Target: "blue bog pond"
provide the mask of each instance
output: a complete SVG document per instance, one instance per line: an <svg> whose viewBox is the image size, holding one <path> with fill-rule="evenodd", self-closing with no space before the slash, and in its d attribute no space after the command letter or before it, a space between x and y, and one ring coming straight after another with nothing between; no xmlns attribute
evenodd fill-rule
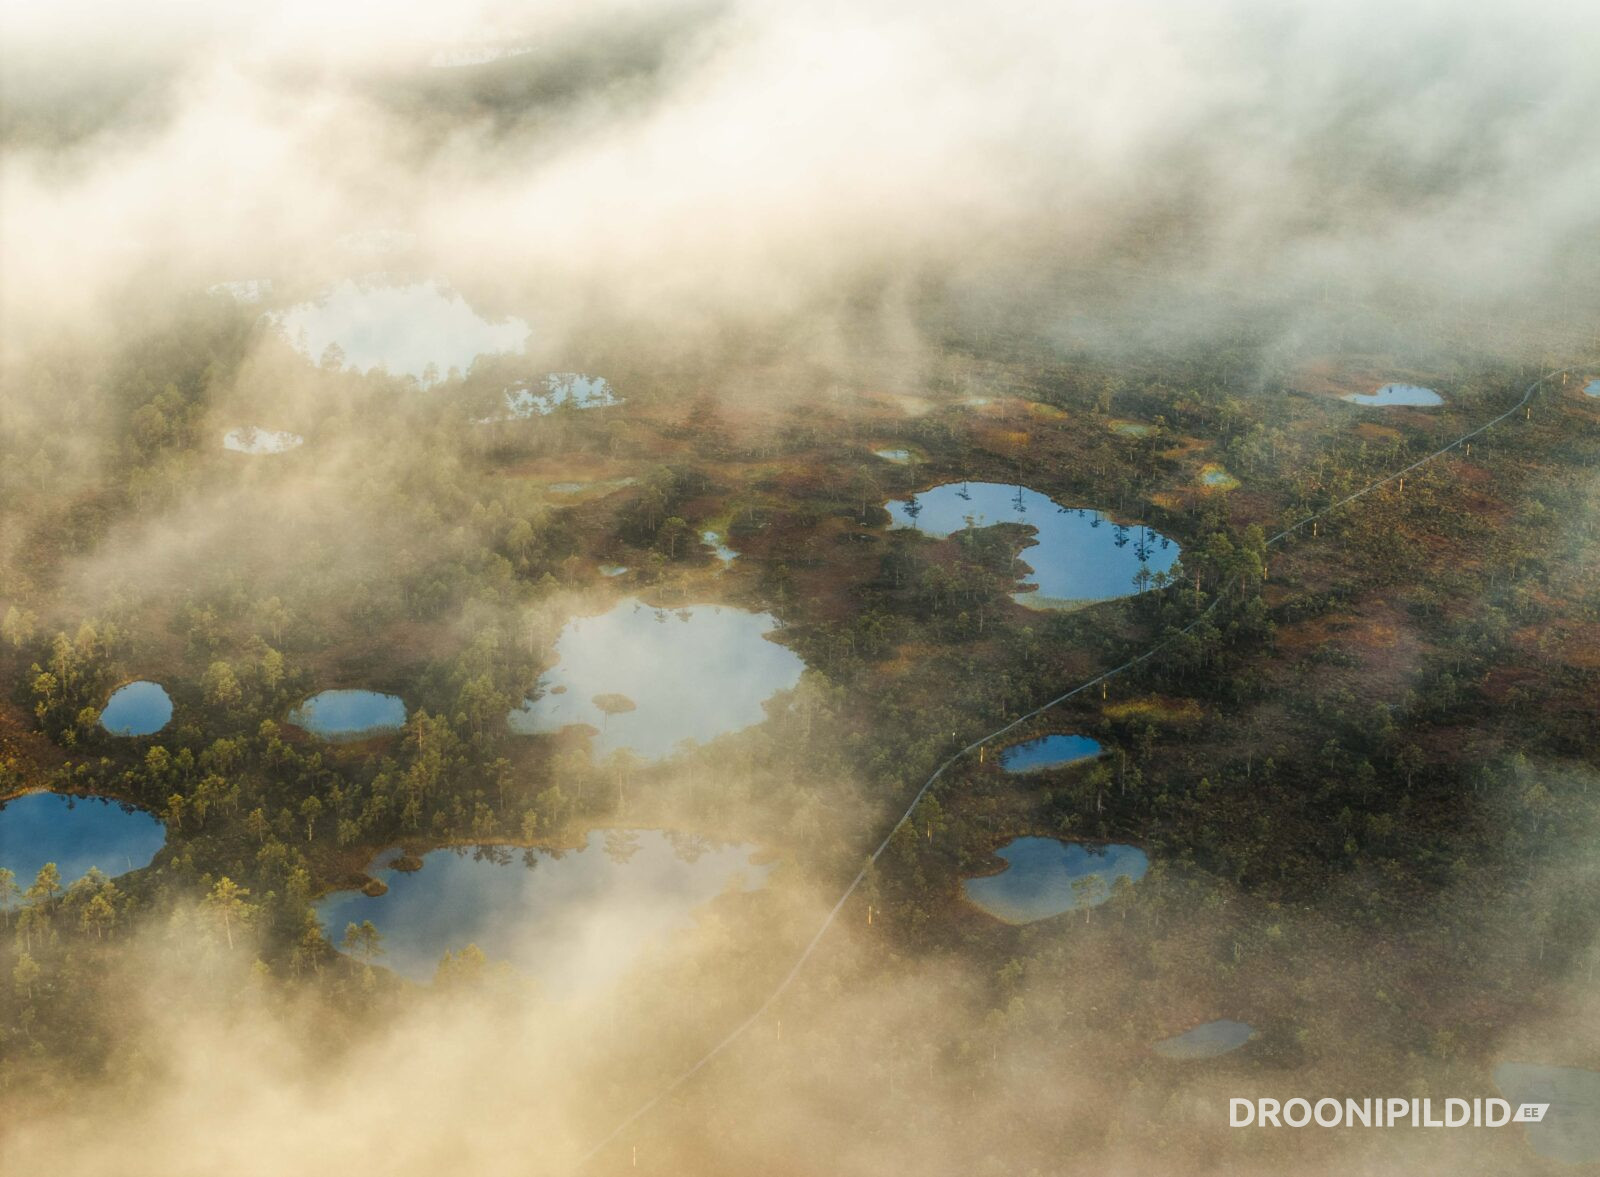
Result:
<svg viewBox="0 0 1600 1177"><path fill-rule="evenodd" d="M1101 744L1092 739L1078 734L1052 734L1005 748L1000 754L1000 764L1009 773L1025 773L1058 767L1098 756L1102 750Z"/></svg>
<svg viewBox="0 0 1600 1177"><path fill-rule="evenodd" d="M1172 1059L1195 1059L1215 1057L1232 1051L1244 1045L1254 1034L1253 1028L1245 1023L1224 1019L1203 1023L1188 1031L1153 1044L1152 1050L1161 1056Z"/></svg>
<svg viewBox="0 0 1600 1177"><path fill-rule="evenodd" d="M55 862L64 886L82 877L92 866L112 877L148 865L166 839L163 824L145 811L100 797L85 797L48 793L31 793L0 804L0 867L12 871L19 886L26 888L46 863Z"/></svg>
<svg viewBox="0 0 1600 1177"><path fill-rule="evenodd" d="M553 648L558 662L538 680L538 693L507 717L511 727L520 734L552 733L575 724L591 725L597 732L592 746L597 759L624 747L649 760L665 757L684 739L702 742L759 723L767 716L762 704L777 692L797 685L805 664L793 651L767 637L777 628L773 617L729 607L703 605L667 610L628 597L601 615L573 619L564 627Z"/></svg>
<svg viewBox="0 0 1600 1177"><path fill-rule="evenodd" d="M100 724L108 732L117 736L138 736L152 734L161 730L170 722L173 712L172 702L164 687L154 682L140 680L125 684L112 693L100 716Z"/></svg>
<svg viewBox="0 0 1600 1177"><path fill-rule="evenodd" d="M1148 857L1137 847L1117 844L1089 845L1039 837L1022 837L994 852L1009 865L1001 873L964 881L964 897L984 911L1007 924L1024 924L1107 902L1118 877L1137 883L1148 871Z"/></svg>
<svg viewBox="0 0 1600 1177"><path fill-rule="evenodd" d="M1005 523L1025 524L1035 529L1034 544L1023 549L1021 557L1031 568L1036 591L1013 594L1018 603L1039 608L1069 607L1132 595L1148 587L1153 574L1171 571L1181 552L1173 540L1143 525L1118 522L1091 508L1064 506L1029 488L995 483L969 482L939 485L905 500L885 504L895 527L911 527L939 536Z"/></svg>
<svg viewBox="0 0 1600 1177"><path fill-rule="evenodd" d="M288 716L288 722L333 742L360 740L404 727L407 718L407 707L398 696L368 690L343 689L323 691L303 701Z"/></svg>
<svg viewBox="0 0 1600 1177"><path fill-rule="evenodd" d="M690 926L696 910L726 890L750 890L763 884L771 866L751 864L752 847L656 830L592 831L581 849L562 851L526 849L504 845L435 850L423 856L421 869L410 873L387 868L395 853L384 853L369 871L389 887L386 893L372 897L358 891L334 893L316 904L328 934L337 944L348 924L370 920L382 934L384 953L379 962L416 981L431 981L443 954L474 944L491 960L505 962L539 981L552 996L571 995L615 980L646 950L674 930Z"/></svg>

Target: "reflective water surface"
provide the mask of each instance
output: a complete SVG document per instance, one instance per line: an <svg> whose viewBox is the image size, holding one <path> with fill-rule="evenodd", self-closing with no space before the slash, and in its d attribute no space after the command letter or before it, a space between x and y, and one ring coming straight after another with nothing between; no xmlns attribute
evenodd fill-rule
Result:
<svg viewBox="0 0 1600 1177"><path fill-rule="evenodd" d="M82 877L92 866L113 877L148 865L165 841L165 826L148 812L99 797L85 797L35 792L0 804L0 867L14 872L16 885L26 890L45 863L56 863L63 887Z"/></svg>
<svg viewBox="0 0 1600 1177"><path fill-rule="evenodd" d="M344 279L317 301L302 303L272 317L291 344L311 362L320 364L333 345L341 352L341 366L361 371L382 368L395 375L411 375L427 384L446 377L452 368L464 373L478 355L519 351L530 333L527 322L514 318L494 323L478 315L461 296L433 280L400 285Z"/></svg>
<svg viewBox="0 0 1600 1177"><path fill-rule="evenodd" d="M331 741L354 740L398 729L405 724L408 715L405 703L396 695L361 689L325 690L306 699L289 713L288 722Z"/></svg>
<svg viewBox="0 0 1600 1177"><path fill-rule="evenodd" d="M1201 1024L1186 1032L1158 1042L1151 1047L1154 1052L1168 1058L1177 1059L1193 1059L1213 1057L1233 1051L1247 1043L1255 1031L1248 1024L1225 1019Z"/></svg>
<svg viewBox="0 0 1600 1177"><path fill-rule="evenodd" d="M1000 763L1008 773L1023 773L1057 767L1098 756L1102 750L1101 745L1091 738L1075 734L1053 734L1013 745L1002 750L1000 754Z"/></svg>
<svg viewBox="0 0 1600 1177"><path fill-rule="evenodd" d="M1014 594L1017 602L1039 608L1062 607L1132 595L1149 587L1155 574L1169 572L1181 553L1177 543L1144 525L1120 523L1093 509L1062 506L1044 495L1024 487L993 483L968 482L946 484L886 505L895 526L912 526L934 535L947 536L968 526L983 527L1001 523L1022 523L1036 528L1035 544L1024 548L1020 558L1034 570L1028 579L1038 586L1036 591Z"/></svg>
<svg viewBox="0 0 1600 1177"><path fill-rule="evenodd" d="M1014 840L994 853L1009 864L1000 874L966 880L963 885L965 897L984 911L1006 923L1023 924L1106 902L1118 877L1137 883L1148 871L1148 857L1137 847L1116 844L1088 845L1038 837L1023 837Z"/></svg>
<svg viewBox="0 0 1600 1177"><path fill-rule="evenodd" d="M777 627L771 615L712 605L660 610L629 597L599 616L575 618L564 627L554 646L557 663L539 680L541 694L510 714L512 729L527 734L553 732L572 724L588 724L598 730L593 747L597 758L624 747L645 758L663 758L681 740L705 741L764 720L763 701L798 682L805 663L788 648L767 638Z"/></svg>
<svg viewBox="0 0 1600 1177"><path fill-rule="evenodd" d="M242 426L225 432L223 439L223 448L229 451L255 455L283 453L303 445L304 438L293 432L262 429L252 426Z"/></svg>
<svg viewBox="0 0 1600 1177"><path fill-rule="evenodd" d="M1351 403L1367 406L1435 406L1442 403L1442 397L1434 390L1419 386L1397 383L1383 385L1372 394L1347 394L1343 399Z"/></svg>
<svg viewBox="0 0 1600 1177"><path fill-rule="evenodd" d="M161 730L170 722L173 712L171 699L164 687L152 681L138 680L121 686L111 694L100 716L100 724L107 731L116 736L136 736L152 734Z"/></svg>
<svg viewBox="0 0 1600 1177"><path fill-rule="evenodd" d="M386 868L396 852L383 853L370 872L389 887L386 893L372 898L357 890L332 894L316 907L331 939L338 944L348 923L371 920L383 935L384 955L376 960L417 981L431 981L442 954L475 944L492 960L504 961L536 979L554 996L571 995L614 980L648 948L672 931L691 925L695 910L728 889L750 890L763 884L772 866L751 864L751 846L719 844L701 837L653 830L591 831L582 850L529 850L505 845L433 851L423 856L421 870L406 872Z"/></svg>

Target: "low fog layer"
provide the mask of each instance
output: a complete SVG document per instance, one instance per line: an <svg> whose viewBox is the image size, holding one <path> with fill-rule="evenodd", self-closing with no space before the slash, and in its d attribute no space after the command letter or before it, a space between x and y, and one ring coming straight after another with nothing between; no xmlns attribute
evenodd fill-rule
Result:
<svg viewBox="0 0 1600 1177"><path fill-rule="evenodd" d="M399 262L529 311L546 339L594 313L701 331L716 321L841 311L844 298L916 302L923 282L956 279L959 291L993 297L1049 326L1094 309L1074 304L1084 280L1119 293L1120 323L1214 324L1217 302L1258 310L1301 304L1434 306L1483 318L1595 302L1596 188L1600 180L1590 118L1600 99L1592 58L1600 15L1571 3L1394 5L1356 0L1294 11L1252 1L929 5L905 2L490 6L336 5L119 6L14 4L6 15L11 105L3 191L4 317L9 343L54 330L140 291L262 276L327 277ZM373 229L415 235L400 257L352 257L337 241ZM440 47L487 44L529 49L480 67L430 67ZM67 102L98 113L63 143L53 116Z"/></svg>
<svg viewBox="0 0 1600 1177"><path fill-rule="evenodd" d="M148 616L176 651L192 596L299 604L289 653L360 670L393 617L429 671L479 640L526 654L526 691L567 619L607 608L604 591L566 583L529 605L526 566L562 568L564 517L544 485L482 470L509 388L567 368L604 375L625 401L605 425L553 413L517 461L534 470L584 428L583 476L624 485L655 460L625 416L709 392L799 429L836 385L917 395L977 388L976 366L941 350L952 337L1118 358L1250 332L1272 364L1392 336L1437 358L1459 342L1520 361L1588 348L1600 319L1599 8L1566 3L1339 2L1293 9L1258 0L1024 2L689 0L465 4L124 4L12 3L1 16L0 221L0 441L18 462L0 485L75 504L0 532L0 602L47 590L59 624ZM1289 1153L1220 1130L1229 1095L1298 1096L1301 1067L1361 1093L1341 1031L1402 1067L1453 1029L1405 1040L1397 975L1429 947L1334 937L1314 910L1269 911L1243 886L1192 887L1157 863L1139 893L1160 902L1082 920L1085 939L1123 922L1138 934L1083 951L1106 967L1085 976L1070 937L1019 936L1020 961L901 955L862 891L793 988L743 1039L594 1158L593 1172L1007 1173L1072 1169L1059 1144L1080 1138L1099 1172L1283 1174ZM124 996L104 1080L32 1093L0 1115L0 1171L75 1176L562 1173L771 993L898 808L847 779L831 812L813 793L810 831L844 831L827 863L781 860L760 892L721 896L624 979L559 996L492 968L470 985L412 989L370 978L371 1003L342 1005L221 945L205 914L184 909L140 930L104 991ZM417 383L363 381L254 319L381 277L439 284L494 353L462 382L416 354ZM1316 1139L1294 1161L1305 1171L1442 1172L1475 1162L1472 1136ZM1177 1072L1128 1048L1268 1005L1262 1069ZM1574 947L1569 1007L1502 1030L1506 1057L1553 1058L1573 1026L1597 1026L1588 941ZM756 770L673 784L668 796L719 799L660 824L735 831L763 802ZM467 598L416 623L396 602L429 568L467 565L493 534L498 563ZM140 440L167 345L205 392L174 437ZM1542 958L1544 943L1511 903L1484 910L1483 942L1506 959ZM1539 897L1593 893L1594 862L1486 864L1528 874ZM86 516L85 541L37 580L29 553ZM1495 1095L1479 1070L1444 1062L1456 1094ZM205 291L255 279L272 283L259 307ZM1200 974L1182 1011L1155 1005L1152 976L1179 992ZM1485 906L1481 892L1444 888L1429 903ZM112 466L130 503L94 502ZM1235 987L1216 962L1232 958L1258 989ZM482 483L511 505L486 522ZM518 523L550 550L517 552ZM627 928L649 912L606 911Z"/></svg>

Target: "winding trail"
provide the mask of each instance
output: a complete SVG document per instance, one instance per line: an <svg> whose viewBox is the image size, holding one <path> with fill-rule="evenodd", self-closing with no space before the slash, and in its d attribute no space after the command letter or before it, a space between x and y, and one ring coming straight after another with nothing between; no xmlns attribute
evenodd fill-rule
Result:
<svg viewBox="0 0 1600 1177"><path fill-rule="evenodd" d="M1158 656L1178 638L1191 633L1217 610L1225 595L1219 591L1204 610L1182 628L1136 656L1081 683L959 749L942 762L911 799L907 807L830 910L789 971L759 1006L704 1054L619 1123L575 1162L569 1171L579 1171L629 1127L692 1078L746 1033L786 992L868 874L932 788L955 763L1047 711ZM1304 528L1456 450L1526 408L1547 382L1571 373L1588 371L1594 365L1580 364L1552 371L1529 383L1521 398L1504 412L1410 464L1334 502L1267 538L1267 547L1275 546Z"/></svg>

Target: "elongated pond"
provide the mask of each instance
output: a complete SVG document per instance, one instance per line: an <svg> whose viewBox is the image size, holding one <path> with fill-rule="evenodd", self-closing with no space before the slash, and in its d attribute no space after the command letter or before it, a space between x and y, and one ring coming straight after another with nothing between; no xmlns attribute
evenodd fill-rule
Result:
<svg viewBox="0 0 1600 1177"><path fill-rule="evenodd" d="M378 897L356 891L331 894L316 905L330 938L338 943L348 923L370 920L382 934L385 953L378 961L417 981L431 980L443 954L474 944L491 960L504 961L536 979L554 996L572 995L616 979L647 949L675 930L691 925L696 910L726 890L750 890L763 884L771 866L751 864L752 846L717 844L703 838L654 830L592 831L582 849L558 852L505 846L437 850L423 856L421 870L405 872L387 868L395 852L383 854L372 873L389 887Z"/></svg>
<svg viewBox="0 0 1600 1177"><path fill-rule="evenodd" d="M1442 403L1442 397L1434 390L1420 386L1401 383L1389 383L1370 394L1348 394L1342 399L1354 404L1379 407L1396 406L1414 406L1419 407L1436 406Z"/></svg>
<svg viewBox="0 0 1600 1177"><path fill-rule="evenodd" d="M405 703L396 695L361 689L341 689L323 691L306 699L289 713L288 722L333 742L359 740L399 729L405 724L408 715Z"/></svg>
<svg viewBox="0 0 1600 1177"><path fill-rule="evenodd" d="M1225 1019L1203 1023L1188 1031L1153 1044L1152 1050L1163 1057L1179 1060L1209 1058L1228 1053L1244 1045L1254 1034L1253 1028L1246 1023Z"/></svg>
<svg viewBox="0 0 1600 1177"><path fill-rule="evenodd" d="M1600 398L1600 379L1596 379L1589 382L1584 388L1585 395L1594 398Z"/></svg>
<svg viewBox="0 0 1600 1177"><path fill-rule="evenodd" d="M272 317L289 342L313 363L322 363L330 347L337 347L341 366L364 372L381 367L394 375L410 375L427 384L445 377L452 368L464 373L478 355L519 351L530 333L527 322L513 317L497 323L478 315L462 296L431 280L404 285L344 280L317 301L300 304Z"/></svg>
<svg viewBox="0 0 1600 1177"><path fill-rule="evenodd" d="M1075 734L1053 734L1013 745L1002 750L1000 754L1000 764L1009 773L1025 773L1056 768L1098 756L1102 750L1101 745L1091 738Z"/></svg>
<svg viewBox="0 0 1600 1177"><path fill-rule="evenodd" d="M706 741L762 721L764 700L797 684L805 664L790 649L768 638L777 626L771 615L712 605L660 610L628 597L603 614L568 621L555 643L556 665L539 679L537 695L508 716L512 728L524 734L550 733L575 724L587 724L598 730L593 746L597 758L624 747L649 760L666 756L682 740Z"/></svg>
<svg viewBox="0 0 1600 1177"><path fill-rule="evenodd" d="M1118 877L1137 883L1148 871L1148 858L1139 848L1118 844L1088 845L1038 837L1017 838L995 852L1008 866L998 874L966 880L963 885L965 897L980 909L1008 924L1024 924L1107 902Z"/></svg>
<svg viewBox="0 0 1600 1177"><path fill-rule="evenodd" d="M1571 1067L1550 1066L1517 1062L1502 1062L1493 1071L1493 1082L1514 1108L1523 1103L1545 1103L1550 1105L1541 1121L1523 1124L1529 1145L1538 1155L1570 1164L1588 1164L1600 1162L1600 1072Z"/></svg>
<svg viewBox="0 0 1600 1177"><path fill-rule="evenodd" d="M153 734L163 729L170 722L173 712L172 702L165 688L153 681L137 680L120 686L111 694L100 716L100 724L108 732L117 736L139 736Z"/></svg>
<svg viewBox="0 0 1600 1177"><path fill-rule="evenodd" d="M1017 602L1036 608L1064 608L1136 594L1149 586L1154 574L1168 572L1178 560L1181 548L1171 539L1143 525L1118 522L1091 508L1066 507L1026 487L982 482L942 484L903 501L891 501L886 505L895 527L913 527L933 535L948 536L968 527L980 528L1003 523L1024 524L1035 528L1034 544L1023 549L1021 557L1033 570L1031 578L1037 590L1013 594Z"/></svg>
<svg viewBox="0 0 1600 1177"><path fill-rule="evenodd" d="M165 841L165 827L148 812L99 797L83 797L49 793L32 793L0 804L0 867L12 871L18 886L27 889L45 863L55 862L64 886L95 868L112 877L147 866Z"/></svg>

